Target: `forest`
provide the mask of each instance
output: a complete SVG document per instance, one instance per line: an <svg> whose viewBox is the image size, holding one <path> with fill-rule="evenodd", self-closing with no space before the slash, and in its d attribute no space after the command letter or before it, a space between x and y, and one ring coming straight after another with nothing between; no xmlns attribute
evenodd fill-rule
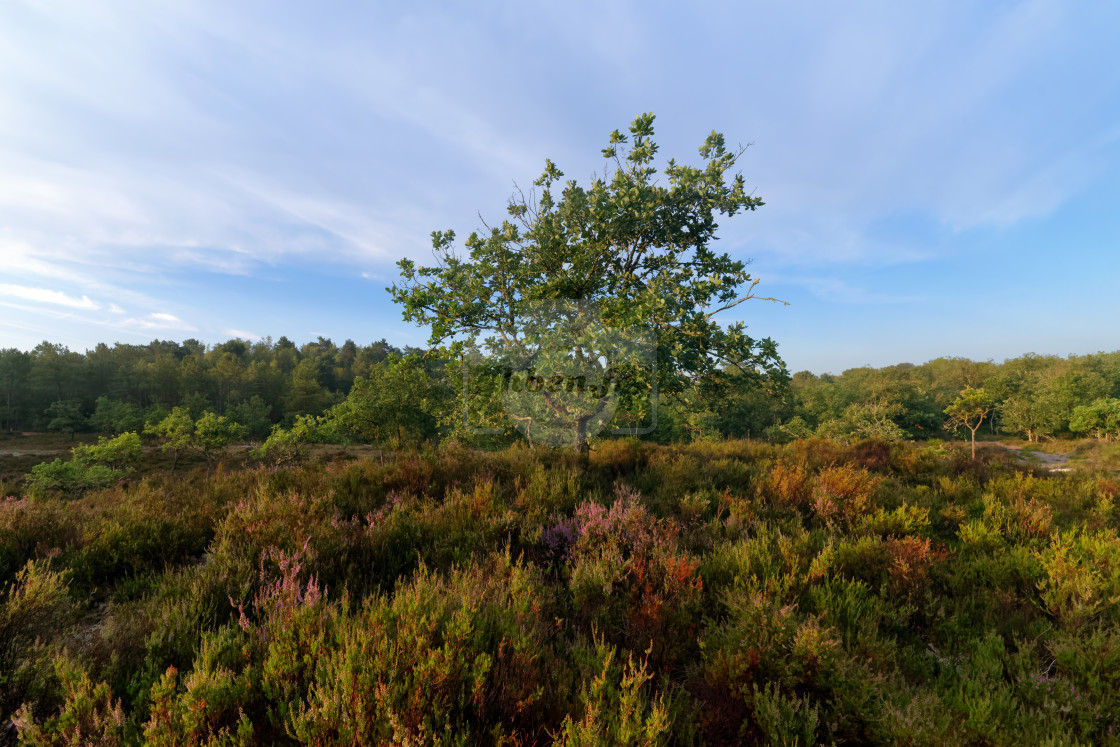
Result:
<svg viewBox="0 0 1120 747"><path fill-rule="evenodd" d="M363 443L436 442L449 436L466 437L445 421L456 405L455 382L446 372L446 362L434 351L396 348L383 340L363 347L348 339L340 346L324 338L298 346L282 336L278 342L233 340L208 347L193 339L179 343L156 340L147 345L101 345L82 354L45 341L30 351L0 349L0 428L7 432L44 431L114 435L157 425L178 407L196 420L208 411L243 426L247 439L265 440L275 428L288 429L302 418L342 418L344 433ZM947 438L945 410L965 388L984 389L993 405L981 433L1010 435L1033 441L1072 436L1114 440L1120 436L1120 351L1064 358L1029 354L999 363L945 357L917 365L849 369L838 375L775 371L763 378L730 376L717 390L694 387L661 399L657 431L648 436L659 443L690 442L698 439L752 437L779 443L797 437L872 437L884 440ZM375 430L357 427L364 407L376 422L395 425ZM517 436L511 427L506 443Z"/></svg>

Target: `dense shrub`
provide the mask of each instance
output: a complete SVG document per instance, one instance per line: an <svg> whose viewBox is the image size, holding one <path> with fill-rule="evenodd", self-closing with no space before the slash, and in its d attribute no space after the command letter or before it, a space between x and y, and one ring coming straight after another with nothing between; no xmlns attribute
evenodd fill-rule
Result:
<svg viewBox="0 0 1120 747"><path fill-rule="evenodd" d="M139 435L132 431L110 439L100 437L97 444L85 444L73 447L71 459L65 462L60 459L35 465L28 476L27 483L29 489L38 495L55 492L71 495L82 494L90 490L107 487L132 470L141 457L142 447Z"/></svg>
<svg viewBox="0 0 1120 747"><path fill-rule="evenodd" d="M65 461L56 459L51 462L45 462L33 467L27 481L29 489L38 494L53 492L60 492L66 494L80 494L87 491L108 486L117 480L124 473L101 464L91 464L75 460Z"/></svg>
<svg viewBox="0 0 1120 747"><path fill-rule="evenodd" d="M516 744L1115 743L1120 713L1120 484L1113 475L1033 473L981 451L978 461L938 443L706 442L676 448L622 438L605 444L584 464L575 455L519 445L492 454L455 446L394 456L146 475L95 491L6 498L0 505L0 705L24 742L36 744Z"/></svg>
<svg viewBox="0 0 1120 747"><path fill-rule="evenodd" d="M66 635L73 621L73 609L67 594L66 581L63 574L51 570L46 564L29 562L16 576L13 582L3 585L0 610L0 705L9 716L23 699L31 697L50 704L54 688L48 673L55 649L53 644Z"/></svg>

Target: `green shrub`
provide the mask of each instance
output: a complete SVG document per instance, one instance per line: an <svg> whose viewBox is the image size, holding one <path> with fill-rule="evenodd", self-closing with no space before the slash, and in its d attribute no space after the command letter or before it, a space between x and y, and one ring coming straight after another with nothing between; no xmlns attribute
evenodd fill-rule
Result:
<svg viewBox="0 0 1120 747"><path fill-rule="evenodd" d="M882 483L882 478L872 475L865 469L857 469L849 465L842 465L824 468L814 480L809 500L812 509L818 520L828 527L838 523L846 527L853 527L872 509L875 495Z"/></svg>
<svg viewBox="0 0 1120 747"><path fill-rule="evenodd" d="M57 745L98 745L104 747L114 747L125 744L126 728L126 716L119 700L114 700L107 683L94 683L84 669L65 656L61 656L55 661L56 672L64 694L63 702L58 713L49 714L37 721L34 708L30 704L23 706L12 718L20 743L40 747L53 747Z"/></svg>
<svg viewBox="0 0 1120 747"><path fill-rule="evenodd" d="M254 454L276 465L298 462L307 457L311 444L340 443L342 439L324 418L307 415L297 417L291 428L286 429L279 425L273 426L271 433L260 447Z"/></svg>
<svg viewBox="0 0 1120 747"><path fill-rule="evenodd" d="M27 480L27 485L30 492L41 495L46 493L57 492L73 495L109 486L122 476L124 472L99 464L91 464L73 460L64 462L58 458L53 461L34 466Z"/></svg>
<svg viewBox="0 0 1120 747"><path fill-rule="evenodd" d="M3 586L3 603L0 607L0 713L7 715L23 702L37 699L49 701L53 686L43 671L52 659L50 644L66 636L73 621L73 609L67 593L67 583L63 574L52 570L44 563L29 562L16 576L13 582Z"/></svg>
<svg viewBox="0 0 1120 747"><path fill-rule="evenodd" d="M664 695L652 698L645 687L653 677L643 660L636 666L632 652L624 663L616 662L617 652L601 638L594 637L592 650L577 648L572 652L581 665L581 678L584 683L579 696L582 713L576 721L571 714L565 717L555 744L571 747L591 747L602 744L651 746L668 743L670 736L670 708Z"/></svg>
<svg viewBox="0 0 1120 747"><path fill-rule="evenodd" d="M11 581L19 570L30 560L46 560L49 556L60 554L79 542L81 517L68 510L68 504L50 499L8 497L0 501L0 585Z"/></svg>
<svg viewBox="0 0 1120 747"><path fill-rule="evenodd" d="M816 744L816 736L819 719L819 708L806 696L799 698L782 694L773 683L768 683L760 690L757 685L753 685L755 713L754 717L760 729L770 744L788 747L806 746Z"/></svg>
<svg viewBox="0 0 1120 747"><path fill-rule="evenodd" d="M1076 629L1096 621L1114 619L1113 613L1120 604L1120 539L1115 532L1107 530L1095 531L1076 530L1063 533L1054 537L1047 548L1037 553L1045 575L1038 585L1044 607L1061 625Z"/></svg>
<svg viewBox="0 0 1120 747"><path fill-rule="evenodd" d="M497 556L489 563L439 578L422 568L410 584L398 588L392 597L369 598L359 613L340 619L329 647L318 660L305 705L291 716L290 735L305 743L383 744L387 742L466 743L481 741L538 741L547 726L558 723L559 704L553 699L564 692L563 665L550 653L551 621L546 612L551 606L539 575L505 556Z"/></svg>
<svg viewBox="0 0 1120 747"><path fill-rule="evenodd" d="M139 461L142 455L142 446L140 436L135 432L127 432L110 439L100 436L96 445L80 445L72 448L72 461L82 464L100 464L123 472L132 470Z"/></svg>

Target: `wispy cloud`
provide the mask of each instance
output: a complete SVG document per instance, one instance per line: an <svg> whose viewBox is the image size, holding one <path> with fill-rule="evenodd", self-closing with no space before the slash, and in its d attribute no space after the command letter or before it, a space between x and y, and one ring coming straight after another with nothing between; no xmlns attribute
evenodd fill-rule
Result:
<svg viewBox="0 0 1120 747"><path fill-rule="evenodd" d="M322 37L306 33L306 12L291 8L264 20L251 11L208 3L128 11L63 1L53 6L23 5L0 54L9 83L0 83L0 98L15 113L1 126L0 220L44 257L44 246L60 247L72 261L165 274L184 268L247 276L292 257L385 263L426 252L428 231L499 210L512 180L531 180L546 155L577 150L594 155L605 131L586 144L587 111L564 108L535 91L536 73L507 65L509 56L466 40L545 20L548 28L506 45L543 48L587 71L648 55L681 30L664 19L621 6L611 11L610 33L590 30L578 11L489 10L483 13L355 11L359 19L328 21ZM769 204L759 222L776 256L798 261L890 261L895 251L863 240L869 224L893 210L921 211L959 231L982 224L1002 226L1052 211L1087 183L1097 150L1077 146L1094 138L1056 139L1025 112L1039 97L1021 90L1026 77L1053 67L1068 79L1095 67L1059 53L1079 27L1063 5L1039 0L961 15L930 6L871 12L870 6L823 11L813 23L782 7L753 11L750 25L727 21L715 33L743 35L742 45L712 44L707 52L731 69L740 55L780 59L773 82L746 81L742 100L661 113L665 123L684 130L700 122L757 143L743 164ZM632 96L597 81L586 81L587 106L633 115L631 101L661 102L674 78L632 79ZM1048 91L1054 128L1078 130L1094 101ZM525 91L528 105L515 118L495 114L503 99L487 81L500 72ZM355 33L357 27L378 30L372 42Z"/></svg>
<svg viewBox="0 0 1120 747"><path fill-rule="evenodd" d="M57 305L77 309L97 310L102 307L87 296L76 298L60 291L7 284L0 284L0 295L24 300Z"/></svg>
<svg viewBox="0 0 1120 747"><path fill-rule="evenodd" d="M163 312L153 312L142 318L132 317L116 323L114 326L128 327L144 330L169 330L185 332L193 332L198 331L196 327L185 322L175 315Z"/></svg>

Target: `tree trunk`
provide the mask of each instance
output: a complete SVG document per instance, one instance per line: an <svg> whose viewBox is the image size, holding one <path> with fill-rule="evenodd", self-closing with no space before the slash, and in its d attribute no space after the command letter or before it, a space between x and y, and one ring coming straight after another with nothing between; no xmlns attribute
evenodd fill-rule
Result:
<svg viewBox="0 0 1120 747"><path fill-rule="evenodd" d="M588 419L581 419L577 421L575 429L574 448L580 459L581 464L586 465L589 461L590 446L587 434L587 425Z"/></svg>

